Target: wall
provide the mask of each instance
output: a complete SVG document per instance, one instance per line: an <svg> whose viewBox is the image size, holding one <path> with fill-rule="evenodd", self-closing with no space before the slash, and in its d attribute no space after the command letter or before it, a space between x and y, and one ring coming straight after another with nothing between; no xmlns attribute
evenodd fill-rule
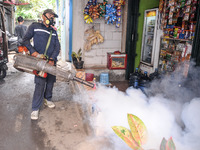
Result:
<svg viewBox="0 0 200 150"><path fill-rule="evenodd" d="M5 21L6 19L5 23L6 31L8 31L11 35L14 34L14 15L13 6L10 6L10 5L5 8L7 9L4 9L5 13Z"/></svg>
<svg viewBox="0 0 200 150"><path fill-rule="evenodd" d="M121 24L120 28L116 28L115 25L106 25L104 19L96 19L93 24L88 24L84 23L83 12L84 9L88 1L88 0L81 1L77 0L75 0L73 5L73 51L78 51L79 47L83 49L86 36L84 35L84 31L92 27L93 25L95 30L100 30L101 33L104 38L104 42L100 44L97 45L93 45L91 50L87 52L83 51L84 68L99 67L106 67L107 63L107 52L113 52L118 50L123 52L126 50L121 50L122 32L122 26ZM112 3L113 1L114 0L110 0L107 2ZM103 0L98 0L98 2L103 2Z"/></svg>
<svg viewBox="0 0 200 150"><path fill-rule="evenodd" d="M30 25L34 22L37 22L37 20L24 20L24 25L28 27ZM16 21L15 26L18 25L17 18Z"/></svg>
<svg viewBox="0 0 200 150"><path fill-rule="evenodd" d="M60 29L61 33L61 43L60 41L61 47L61 59L64 61L69 60L69 0L62 0L60 1L61 5L61 14L60 16L61 20L60 25L61 25Z"/></svg>
<svg viewBox="0 0 200 150"><path fill-rule="evenodd" d="M78 52L76 51L80 50L78 49L81 48L83 49L84 39L84 26L83 9L85 4L84 0L74 0L73 3L73 32L72 39L73 37L72 44L72 51ZM66 10L66 12L70 12L68 11Z"/></svg>
<svg viewBox="0 0 200 150"><path fill-rule="evenodd" d="M139 13L141 14L138 19L138 39L136 47L136 53L137 55L135 61L135 68L138 67L138 66L140 62L141 53L142 41L143 28L144 18L144 11L147 9L158 8L159 6L159 0L140 0Z"/></svg>

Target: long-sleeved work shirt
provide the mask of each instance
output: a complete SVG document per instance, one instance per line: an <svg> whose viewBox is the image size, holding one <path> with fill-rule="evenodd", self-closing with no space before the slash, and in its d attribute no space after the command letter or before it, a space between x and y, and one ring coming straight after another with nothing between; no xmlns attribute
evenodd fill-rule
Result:
<svg viewBox="0 0 200 150"><path fill-rule="evenodd" d="M57 57L60 51L60 44L58 38L57 32L51 27L48 27L48 28L42 23L32 23L28 28L28 29L23 39L23 45L27 47L31 54L35 52L37 52L40 54L44 54L45 52L46 47L50 34L51 29L52 31L52 36L50 44L47 50L46 55L50 58L51 58L55 61L57 61ZM30 42L30 41L33 37L33 47Z"/></svg>

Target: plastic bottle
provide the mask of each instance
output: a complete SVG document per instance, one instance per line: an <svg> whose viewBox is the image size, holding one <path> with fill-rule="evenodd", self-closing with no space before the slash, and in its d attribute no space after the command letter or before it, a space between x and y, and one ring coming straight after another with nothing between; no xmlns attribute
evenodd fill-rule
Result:
<svg viewBox="0 0 200 150"><path fill-rule="evenodd" d="M130 74L129 82L129 86L131 86L137 89L138 88L138 84L140 76L139 71L138 73L138 68L136 68L135 72Z"/></svg>
<svg viewBox="0 0 200 150"><path fill-rule="evenodd" d="M92 88L96 89L96 78L93 78L93 81L94 87Z"/></svg>
<svg viewBox="0 0 200 150"><path fill-rule="evenodd" d="M134 75L132 75L131 77L130 75L129 82L129 86L131 86L137 89L138 87L138 77Z"/></svg>
<svg viewBox="0 0 200 150"><path fill-rule="evenodd" d="M149 76L149 77L151 81L155 79L159 79L160 78L157 67L155 70L155 72L151 73Z"/></svg>
<svg viewBox="0 0 200 150"><path fill-rule="evenodd" d="M138 68L136 68L134 74L134 75L139 76L139 73Z"/></svg>
<svg viewBox="0 0 200 150"><path fill-rule="evenodd" d="M149 87L150 78L148 76L148 72L146 71L145 70L144 74L140 79L139 83L139 87L143 92L144 90L145 87Z"/></svg>

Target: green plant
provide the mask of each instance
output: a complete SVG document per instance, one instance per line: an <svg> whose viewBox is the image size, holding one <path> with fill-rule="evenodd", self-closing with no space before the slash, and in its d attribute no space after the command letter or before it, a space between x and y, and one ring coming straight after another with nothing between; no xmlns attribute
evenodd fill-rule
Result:
<svg viewBox="0 0 200 150"><path fill-rule="evenodd" d="M124 140L127 145L134 150L142 150L142 147L140 146L146 142L147 138L147 131L146 127L142 121L136 116L131 114L127 114L128 122L130 129L130 130L124 127L120 126L113 126L112 128L117 135L123 140Z"/></svg>
<svg viewBox="0 0 200 150"><path fill-rule="evenodd" d="M20 16L21 16L25 19L31 19L38 20L36 19L41 18L42 14L42 13L45 9L50 8L56 10L56 0L29 0L29 5L20 5L16 6L16 10L15 15L16 18ZM20 2L25 3L28 1L26 0L20 0Z"/></svg>
<svg viewBox="0 0 200 150"><path fill-rule="evenodd" d="M77 61L80 62L82 57L82 53L81 50L82 52L81 48L80 48L77 53L73 51L71 55L73 57L71 58L76 58Z"/></svg>
<svg viewBox="0 0 200 150"><path fill-rule="evenodd" d="M171 136L168 140L168 142L164 137L163 139L160 146L160 150L176 150L175 144L174 143L172 138Z"/></svg>
<svg viewBox="0 0 200 150"><path fill-rule="evenodd" d="M145 125L142 121L141 119L136 116L131 114L127 114L128 122L130 129L130 130L124 127L120 126L113 126L112 128L115 133L132 149L135 150L143 150L142 145L146 143L147 139L147 130ZM160 150L176 150L174 143L171 136L171 138L167 141L164 137L163 139L160 146Z"/></svg>

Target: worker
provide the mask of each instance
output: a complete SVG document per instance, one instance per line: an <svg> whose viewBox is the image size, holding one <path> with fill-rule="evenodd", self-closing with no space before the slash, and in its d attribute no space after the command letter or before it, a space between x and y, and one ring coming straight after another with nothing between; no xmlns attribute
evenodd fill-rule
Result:
<svg viewBox="0 0 200 150"><path fill-rule="evenodd" d="M42 19L39 18L38 21L38 23L42 23L43 22Z"/></svg>
<svg viewBox="0 0 200 150"><path fill-rule="evenodd" d="M17 18L18 24L15 28L15 30L14 35L18 37L18 45L21 45L22 41L23 38L26 32L27 28L27 26L23 25L24 21L23 17L21 16L20 16Z"/></svg>
<svg viewBox="0 0 200 150"><path fill-rule="evenodd" d="M27 48L32 56L35 57L46 58L49 60L48 62L51 66L56 65L57 57L59 55L60 49L60 44L58 38L57 32L58 31L54 30L54 23L55 25L54 19L58 17L58 15L51 9L47 9L43 12L42 16L43 22L41 23L36 22L31 24L28 28L26 34L23 39L23 43ZM54 108L56 106L55 105L52 101L52 93L55 80L56 82L56 77L50 74L47 74L47 77L42 77L37 74L36 73L34 81L35 85L35 90L33 95L31 119L36 121L39 117L39 109L42 105L43 103L50 108ZM33 44L34 46L31 45L30 41L33 37Z"/></svg>

